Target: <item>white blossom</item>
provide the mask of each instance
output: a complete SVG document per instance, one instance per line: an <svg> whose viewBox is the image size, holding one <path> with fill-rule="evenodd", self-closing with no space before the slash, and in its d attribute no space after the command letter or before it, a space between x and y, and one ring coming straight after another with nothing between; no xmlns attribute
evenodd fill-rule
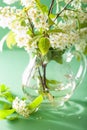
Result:
<svg viewBox="0 0 87 130"><path fill-rule="evenodd" d="M80 9L81 7L81 0L74 0L71 2L71 6L75 8L76 9Z"/></svg>
<svg viewBox="0 0 87 130"><path fill-rule="evenodd" d="M17 96L13 101L12 108L15 109L16 112L21 115L25 117L28 117L30 112L28 108L27 107L25 100L24 101L19 99Z"/></svg>
<svg viewBox="0 0 87 130"><path fill-rule="evenodd" d="M43 12L39 6L37 5L35 0L20 0L23 7L23 9L16 9L16 7L12 7L8 6L4 7L0 7L0 26L4 28L7 27L15 34L15 40L17 44L18 47L24 47L27 52L29 52L31 48L32 49L37 49L38 47L38 43L40 38L38 37L38 33L42 33L40 34L44 36L44 32L46 32L48 37L50 41L50 44L53 49L57 48L61 50L65 49L66 48L70 48L72 44L73 45L75 46L75 44L81 47L82 44L80 43L84 43L84 46L87 42L87 36L84 30L84 26L83 29L81 29L79 28L80 23L82 26L87 20L87 18L86 7L83 12L82 6L82 2L86 2L86 0L74 0L69 4L74 8L70 10L65 10L60 14L61 20L57 21L58 20L54 21L55 18L54 15L52 16L51 21L52 19L54 23L52 29L56 29L55 30L58 28L61 29L61 32L47 33L50 32L50 28L51 30L49 23L49 17L47 12ZM19 0L5 0L3 1L8 3L6 4L10 4ZM71 1L69 0L64 0L66 4ZM25 24L26 25L22 25L21 22L22 20ZM64 7L60 7L60 11L62 8ZM58 0L60 1L62 0ZM36 37L38 38L35 38Z"/></svg>
<svg viewBox="0 0 87 130"><path fill-rule="evenodd" d="M21 0L22 5L26 7L33 6L33 5L35 2L35 0Z"/></svg>
<svg viewBox="0 0 87 130"><path fill-rule="evenodd" d="M76 21L74 20L75 21L71 20L68 20L65 22L60 21L58 24L58 27L63 30L65 31L63 32L68 32L72 31L76 29Z"/></svg>
<svg viewBox="0 0 87 130"><path fill-rule="evenodd" d="M63 33L51 34L50 37L50 42L52 47L54 48L58 48L62 50L66 48L67 47L68 48L73 44L77 42L78 42L79 38L79 35L77 33L71 32L69 33Z"/></svg>
<svg viewBox="0 0 87 130"><path fill-rule="evenodd" d="M84 29L81 29L79 33L80 37L79 41L76 45L75 43L76 50L78 50L82 52L84 52L85 48L87 45L87 28L82 28Z"/></svg>
<svg viewBox="0 0 87 130"><path fill-rule="evenodd" d="M81 52L84 52L86 45L86 43L84 39L82 39L78 42L80 43L75 44L76 51L77 50Z"/></svg>
<svg viewBox="0 0 87 130"><path fill-rule="evenodd" d="M20 0L3 0L4 3L9 4L9 5L14 3Z"/></svg>
<svg viewBox="0 0 87 130"><path fill-rule="evenodd" d="M48 25L47 21L48 17L47 14L44 13L44 14L40 11L42 10L39 10L36 6L35 4L32 9L31 7L28 11L28 15L33 23L35 28L38 30L42 28L45 30L48 30Z"/></svg>
<svg viewBox="0 0 87 130"><path fill-rule="evenodd" d="M11 7L7 6L3 8L1 6L0 9L0 26L4 28L7 27L9 28L10 24L14 21L16 17L15 13L14 13L16 8L15 7Z"/></svg>

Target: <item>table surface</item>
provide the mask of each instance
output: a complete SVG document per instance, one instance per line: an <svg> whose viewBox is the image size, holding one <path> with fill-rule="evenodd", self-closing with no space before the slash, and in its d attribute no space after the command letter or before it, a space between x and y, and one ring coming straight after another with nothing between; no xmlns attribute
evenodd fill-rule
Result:
<svg viewBox="0 0 87 130"><path fill-rule="evenodd" d="M56 111L44 111L44 112L40 110L29 117L29 119L25 119L21 118L17 120L12 121L4 120L0 120L0 130L32 130L30 129L35 130L87 130L87 72L81 85L77 88L75 92L69 101L64 104L64 106ZM12 49L14 50L5 50L1 53L0 54L0 83L3 83L10 87L12 92L15 94L20 96L23 95L21 88L21 80L22 74L25 68L28 63L28 55L24 50L16 49L18 50Z"/></svg>

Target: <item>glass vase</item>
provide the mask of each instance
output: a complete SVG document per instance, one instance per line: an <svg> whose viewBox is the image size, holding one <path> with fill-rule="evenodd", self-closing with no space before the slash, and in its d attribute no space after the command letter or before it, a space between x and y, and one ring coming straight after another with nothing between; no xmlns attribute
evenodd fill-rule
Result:
<svg viewBox="0 0 87 130"><path fill-rule="evenodd" d="M39 95L41 95L43 96L43 100L39 107L42 109L55 109L61 106L71 97L74 92L76 88L82 81L84 77L86 70L86 60L85 56L81 53L77 51L73 50L69 50L65 52L64 53L62 56L62 62L60 62L60 63L55 60L48 60L46 56L39 56L35 55L34 57L29 56L29 63L25 70L23 74L22 82L22 86L24 93L28 96L29 102L30 103L36 99ZM52 53L55 53L55 50L52 50Z"/></svg>

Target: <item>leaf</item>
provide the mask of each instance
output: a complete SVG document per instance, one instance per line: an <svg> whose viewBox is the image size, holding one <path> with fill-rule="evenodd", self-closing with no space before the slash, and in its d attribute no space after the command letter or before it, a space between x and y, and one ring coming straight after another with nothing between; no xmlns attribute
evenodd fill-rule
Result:
<svg viewBox="0 0 87 130"><path fill-rule="evenodd" d="M65 51L55 50L51 52L52 54L52 55L51 59L61 64L63 63L63 59L62 56L64 52Z"/></svg>
<svg viewBox="0 0 87 130"><path fill-rule="evenodd" d="M25 28L26 24L25 20L21 20L20 22L21 26L24 26Z"/></svg>
<svg viewBox="0 0 87 130"><path fill-rule="evenodd" d="M47 33L61 33L59 32L65 33L63 30L58 28L59 29L56 29L48 30Z"/></svg>
<svg viewBox="0 0 87 130"><path fill-rule="evenodd" d="M80 21L78 17L77 18L77 26L80 33Z"/></svg>
<svg viewBox="0 0 87 130"><path fill-rule="evenodd" d="M4 98L2 96L0 99L0 109L10 109L11 107L11 102L10 102Z"/></svg>
<svg viewBox="0 0 87 130"><path fill-rule="evenodd" d="M80 23L80 28L84 28L87 27L87 21L86 21L82 23Z"/></svg>
<svg viewBox="0 0 87 130"><path fill-rule="evenodd" d="M10 92L6 92L4 95L4 96L8 101L12 102L14 98L14 97Z"/></svg>
<svg viewBox="0 0 87 130"><path fill-rule="evenodd" d="M1 84L0 87L0 93L7 91L9 89L3 84Z"/></svg>
<svg viewBox="0 0 87 130"><path fill-rule="evenodd" d="M54 49L50 48L48 54L47 52L47 57L48 61L54 60L55 61L58 63L62 64L63 60L62 56L65 51L66 50L62 50Z"/></svg>
<svg viewBox="0 0 87 130"><path fill-rule="evenodd" d="M33 34L32 31L29 29L28 28L27 34L31 36L32 38Z"/></svg>
<svg viewBox="0 0 87 130"><path fill-rule="evenodd" d="M10 48L14 45L16 44L15 35L12 31L10 31L7 37L6 42L8 47Z"/></svg>
<svg viewBox="0 0 87 130"><path fill-rule="evenodd" d="M30 108L28 109L32 109L31 110L36 108L41 104L43 100L43 96L41 95L39 96L37 98L36 97L34 101L32 101L31 105L30 103L28 107Z"/></svg>
<svg viewBox="0 0 87 130"><path fill-rule="evenodd" d="M2 97L6 99L11 102L13 101L14 97L9 90L8 86L7 88L3 83L1 86L0 84L0 97Z"/></svg>
<svg viewBox="0 0 87 130"><path fill-rule="evenodd" d="M40 39L42 37L42 35L37 35L37 36L35 36L31 40L29 40L29 45L31 45L34 41L38 41L38 39ZM28 32L29 33L29 32ZM30 34L29 35L30 35Z"/></svg>
<svg viewBox="0 0 87 130"><path fill-rule="evenodd" d="M47 80L49 79L46 80L48 84L51 84L56 85L62 83L60 81L54 80Z"/></svg>
<svg viewBox="0 0 87 130"><path fill-rule="evenodd" d="M74 52L75 57L77 61L81 61L81 54L77 52Z"/></svg>
<svg viewBox="0 0 87 130"><path fill-rule="evenodd" d="M50 13L49 17L52 19L56 17L55 16L57 15Z"/></svg>
<svg viewBox="0 0 87 130"><path fill-rule="evenodd" d="M68 20L68 17L65 13L63 17L65 20Z"/></svg>
<svg viewBox="0 0 87 130"><path fill-rule="evenodd" d="M35 0L38 7L43 13L48 12L48 7L46 5L42 4L41 4L40 0Z"/></svg>
<svg viewBox="0 0 87 130"><path fill-rule="evenodd" d="M19 116L18 113L12 113L12 114L6 117L6 119L11 120L11 121L14 120L18 119Z"/></svg>
<svg viewBox="0 0 87 130"><path fill-rule="evenodd" d="M48 38L44 37L43 37L41 38L40 39L38 45L39 48L42 54L42 55L46 55L50 47L50 42Z"/></svg>
<svg viewBox="0 0 87 130"><path fill-rule="evenodd" d="M61 64L62 64L63 60L62 62L62 56L55 55L52 59Z"/></svg>
<svg viewBox="0 0 87 130"><path fill-rule="evenodd" d="M54 23L50 17L49 16L48 21L49 26L53 25Z"/></svg>
<svg viewBox="0 0 87 130"><path fill-rule="evenodd" d="M83 53L86 55L87 55L87 44L86 46Z"/></svg>
<svg viewBox="0 0 87 130"><path fill-rule="evenodd" d="M3 119L15 112L15 110L13 109L9 109L11 110L0 110L0 119Z"/></svg>

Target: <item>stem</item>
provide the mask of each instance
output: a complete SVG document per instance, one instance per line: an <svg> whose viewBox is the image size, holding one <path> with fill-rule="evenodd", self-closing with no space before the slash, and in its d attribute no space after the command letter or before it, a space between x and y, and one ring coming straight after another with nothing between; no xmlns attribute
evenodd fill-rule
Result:
<svg viewBox="0 0 87 130"><path fill-rule="evenodd" d="M30 18L28 17L29 22L32 30L33 36L34 34L34 25L32 23Z"/></svg>
<svg viewBox="0 0 87 130"><path fill-rule="evenodd" d="M57 15L55 19L54 18L54 23L55 21L60 15L67 7L73 0L70 0L64 7Z"/></svg>
<svg viewBox="0 0 87 130"><path fill-rule="evenodd" d="M49 92L48 89L47 85L46 84L46 64L44 64L42 65L43 73L43 78L41 75L40 68L38 68L38 72L39 72L40 79L43 89L44 92Z"/></svg>
<svg viewBox="0 0 87 130"><path fill-rule="evenodd" d="M67 8L65 10L73 11L76 12L80 12L78 11L73 9Z"/></svg>
<svg viewBox="0 0 87 130"><path fill-rule="evenodd" d="M50 92L48 90L48 88L46 84L46 65L48 64L44 64L42 65L43 69L43 78L45 89L46 92Z"/></svg>
<svg viewBox="0 0 87 130"><path fill-rule="evenodd" d="M40 70L38 67L38 71L39 73L40 79L43 89L44 93L45 91L45 89L43 81Z"/></svg>
<svg viewBox="0 0 87 130"><path fill-rule="evenodd" d="M48 13L48 17L49 16L53 9L54 1L56 0L52 0L50 6Z"/></svg>
<svg viewBox="0 0 87 130"><path fill-rule="evenodd" d="M27 11L26 10L26 15L27 15L30 26L33 34L34 36L34 26L31 21L31 20L28 15Z"/></svg>

